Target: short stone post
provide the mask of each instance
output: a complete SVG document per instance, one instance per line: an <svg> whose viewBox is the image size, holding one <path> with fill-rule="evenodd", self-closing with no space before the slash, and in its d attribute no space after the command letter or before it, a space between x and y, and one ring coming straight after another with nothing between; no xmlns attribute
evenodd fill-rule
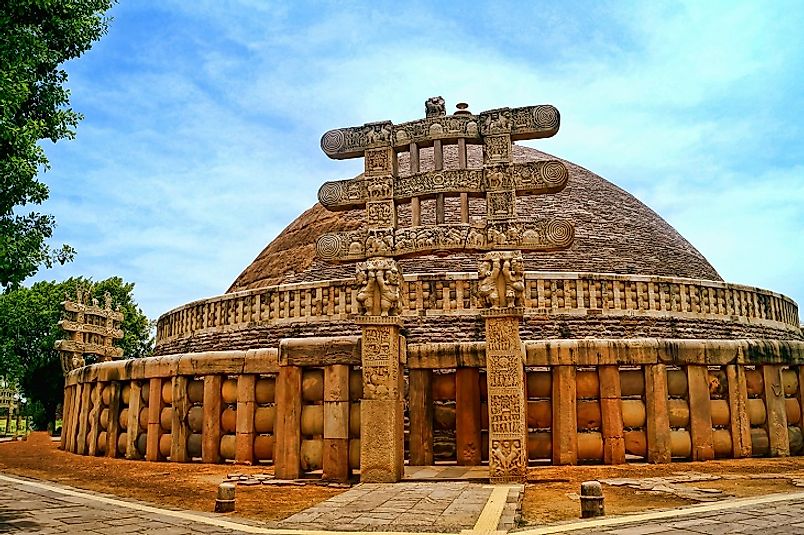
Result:
<svg viewBox="0 0 804 535"><path fill-rule="evenodd" d="M233 512L235 509L235 498L236 486L232 483L222 483L218 486L217 497L215 503L214 512L219 513L224 513Z"/></svg>
<svg viewBox="0 0 804 535"><path fill-rule="evenodd" d="M603 516L605 515L604 500L601 483L597 481L586 481L581 484L580 506L581 512L581 518L589 518Z"/></svg>

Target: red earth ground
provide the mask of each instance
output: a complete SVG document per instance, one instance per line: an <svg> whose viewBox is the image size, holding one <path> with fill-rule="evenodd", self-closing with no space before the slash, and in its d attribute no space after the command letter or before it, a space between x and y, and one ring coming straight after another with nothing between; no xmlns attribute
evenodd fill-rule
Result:
<svg viewBox="0 0 804 535"><path fill-rule="evenodd" d="M255 474L273 473L272 466L243 466L202 464L158 463L76 455L63 452L45 433L32 433L26 441L0 443L0 470L10 475L26 476L170 507L212 512L218 484L230 473ZM696 487L717 488L732 496L741 497L799 490L791 483L794 477L804 478L804 458L789 458L728 460L676 463L665 465L630 464L618 466L551 466L531 468L523 505L523 518L527 523L538 524L578 518L579 502L574 497L583 481L610 478L646 478L692 472L739 477L689 484ZM339 493L344 490L311 485L278 487L260 485L250 487L238 486L236 515L261 520L279 520ZM664 493L648 492L604 485L607 515L676 507L695 502Z"/></svg>

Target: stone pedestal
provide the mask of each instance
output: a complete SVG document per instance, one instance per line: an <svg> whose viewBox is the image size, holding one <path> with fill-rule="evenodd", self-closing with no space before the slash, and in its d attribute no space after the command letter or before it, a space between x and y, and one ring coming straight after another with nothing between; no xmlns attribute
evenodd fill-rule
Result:
<svg viewBox="0 0 804 535"><path fill-rule="evenodd" d="M489 478L492 483L521 482L525 480L527 473L527 419L525 393L524 352L519 333L519 326L523 311L520 307L490 308L483 312L485 320L489 422Z"/></svg>
<svg viewBox="0 0 804 535"><path fill-rule="evenodd" d="M379 316L367 315L356 318L362 328L361 352L363 379L363 397L360 410L361 420L361 439L360 444L361 482L399 482L403 476L404 448L403 376L400 359L401 352L400 321L397 316Z"/></svg>

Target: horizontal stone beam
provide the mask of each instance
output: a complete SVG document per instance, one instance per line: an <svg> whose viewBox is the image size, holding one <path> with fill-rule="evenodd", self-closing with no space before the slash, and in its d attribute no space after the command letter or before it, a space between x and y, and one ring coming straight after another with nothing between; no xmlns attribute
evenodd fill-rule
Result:
<svg viewBox="0 0 804 535"><path fill-rule="evenodd" d="M323 366L337 364L346 364L357 365L361 364L360 341L360 336L346 336L342 337L317 337L282 339L279 345L279 366Z"/></svg>
<svg viewBox="0 0 804 535"><path fill-rule="evenodd" d="M82 342L71 340L59 340L54 345L55 349L74 353L99 355L105 357L118 358L123 356L123 349L118 347Z"/></svg>
<svg viewBox="0 0 804 535"><path fill-rule="evenodd" d="M488 169L455 169L423 172L393 179L393 199L398 202L410 201L412 197L428 198L443 194L455 194L466 193L476 196L484 195L487 191L501 189L514 190L518 195L558 193L566 187L569 174L565 165L556 159L532 162L503 165ZM319 189L318 198L322 206L332 211L349 209L361 207L376 197L374 187L377 179L361 177L352 179L326 182Z"/></svg>
<svg viewBox="0 0 804 535"><path fill-rule="evenodd" d="M557 133L560 125L560 116L558 110L550 105L539 105L511 109L505 108L483 112L478 115L451 115L426 118L395 125L389 121L370 123L359 126L330 130L321 137L321 149L332 159L345 159L361 157L367 149L382 147L392 147L398 150L406 149L412 142L422 146L432 145L434 141L455 142L459 139L464 139L470 142L480 143L484 135L510 135L512 140L536 139L550 137Z"/></svg>
<svg viewBox="0 0 804 535"><path fill-rule="evenodd" d="M65 311L76 313L83 313L87 315L97 316L105 318L110 318L116 321L123 321L124 317L123 313L114 310L102 308L94 305L86 305L70 301L64 301L62 305Z"/></svg>
<svg viewBox="0 0 804 535"><path fill-rule="evenodd" d="M271 374L279 372L278 351L275 347L235 351L216 351L168 355L103 362L85 366L69 372L65 379L65 385L97 381L114 381L141 380L155 378L167 378L179 375L192 376L254 374Z"/></svg>
<svg viewBox="0 0 804 535"><path fill-rule="evenodd" d="M123 331L121 329L109 328L104 325L97 325L85 323L80 323L64 319L58 322L59 327L68 332L80 332L96 334L117 339L122 339L124 335Z"/></svg>
<svg viewBox="0 0 804 535"><path fill-rule="evenodd" d="M330 262L361 260L375 256L403 256L426 252L453 250L476 250L480 251L517 249L528 251L552 251L568 247L574 239L574 225L567 221L555 219L543 219L528 221L509 221L489 222L484 228L466 224L449 224L429 226L360 230L325 234L319 237L316 243L316 253L319 258Z"/></svg>

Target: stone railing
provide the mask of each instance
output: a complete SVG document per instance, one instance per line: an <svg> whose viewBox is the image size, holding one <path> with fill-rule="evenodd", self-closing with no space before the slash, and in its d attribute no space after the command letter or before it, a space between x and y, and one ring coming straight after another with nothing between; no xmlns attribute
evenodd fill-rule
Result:
<svg viewBox="0 0 804 535"><path fill-rule="evenodd" d="M65 378L63 450L77 454L157 461L255 464L274 462L276 474L292 472L294 477L319 470L344 482L360 464L362 379L359 337L286 338L278 346L238 351L212 351L98 363L73 370ZM525 340L525 368L528 423L528 460L564 464L583 462L618 464L630 459L662 463L675 460L803 455L804 341L656 339L619 339ZM405 344L410 465L430 465L437 460L472 465L488 460L489 433L486 343L442 343ZM324 418L332 396L341 398L343 416L325 429ZM342 456L324 455L332 433L342 439L349 452ZM479 450L460 448L466 443L480 445Z"/></svg>
<svg viewBox="0 0 804 535"><path fill-rule="evenodd" d="M780 294L752 287L712 281L663 277L604 274L527 272L526 277L525 299L526 315L535 316L568 315L638 316L711 319L756 324L789 331L800 337L800 330L797 305L790 299ZM280 285L228 294L189 303L166 313L159 318L157 328L157 345L199 334L234 331L255 326L344 320L357 313L356 291L350 278L318 282ZM406 274L401 289L401 312L403 316L477 315L476 298L477 275L473 273Z"/></svg>

